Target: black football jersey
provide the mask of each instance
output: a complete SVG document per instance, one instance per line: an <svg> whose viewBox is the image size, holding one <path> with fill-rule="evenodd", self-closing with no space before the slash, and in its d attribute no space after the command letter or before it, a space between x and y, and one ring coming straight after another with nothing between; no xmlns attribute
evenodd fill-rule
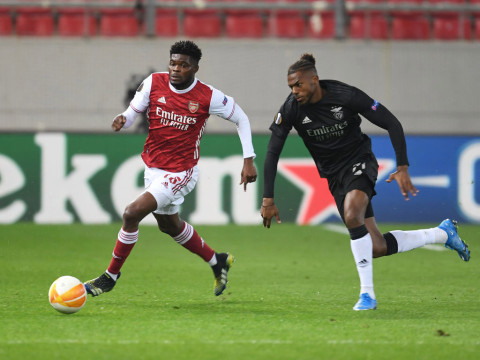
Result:
<svg viewBox="0 0 480 360"><path fill-rule="evenodd" d="M379 103L357 88L335 80L319 80L320 86L327 91L320 101L314 104L299 105L293 95L289 95L276 116L270 128L273 133L285 141L292 127L296 129L315 162L321 177L328 177L351 163L352 159L371 153L371 139L360 130L361 120L359 113L368 118L376 118L372 114L379 108ZM385 129L384 124L372 121Z"/></svg>

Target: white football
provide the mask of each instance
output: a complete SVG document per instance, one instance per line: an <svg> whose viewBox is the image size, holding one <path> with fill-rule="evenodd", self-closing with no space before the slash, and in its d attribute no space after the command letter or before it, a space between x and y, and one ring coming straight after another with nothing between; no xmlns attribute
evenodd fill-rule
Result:
<svg viewBox="0 0 480 360"><path fill-rule="evenodd" d="M52 283L49 290L49 301L52 307L58 311L67 314L75 313L83 307L86 301L87 296L85 287L80 280L72 276L61 276Z"/></svg>

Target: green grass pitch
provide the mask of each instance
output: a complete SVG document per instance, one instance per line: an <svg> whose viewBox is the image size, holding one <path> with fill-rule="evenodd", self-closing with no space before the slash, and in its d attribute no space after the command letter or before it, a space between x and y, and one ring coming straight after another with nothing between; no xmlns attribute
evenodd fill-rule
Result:
<svg viewBox="0 0 480 360"><path fill-rule="evenodd" d="M351 309L358 297L359 283L347 235L332 230L323 225L304 227L288 224L274 224L267 230L260 226L197 226L198 233L217 251L228 251L235 255L236 261L229 274L229 285L223 296L213 296L213 275L207 264L152 227L141 226L139 240L122 271L122 277L114 290L97 298L89 297L83 309L76 314L63 315L49 305L47 295L50 284L60 275L71 275L85 281L101 274L108 265L120 224L92 226L82 225L52 226L25 224L0 225L0 359L309 359L480 359L480 321L479 282L480 226L460 226L460 234L469 244L473 256L469 263L462 262L456 252L422 249L374 260L374 273L378 310L356 313ZM431 225L382 225L382 230L413 229Z"/></svg>

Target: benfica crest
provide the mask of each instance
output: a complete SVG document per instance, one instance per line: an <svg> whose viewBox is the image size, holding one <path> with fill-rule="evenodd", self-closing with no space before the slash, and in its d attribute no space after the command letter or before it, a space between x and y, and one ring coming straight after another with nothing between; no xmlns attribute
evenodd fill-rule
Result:
<svg viewBox="0 0 480 360"><path fill-rule="evenodd" d="M199 108L199 104L198 102L190 101L188 107L190 112L193 113L197 112L197 111Z"/></svg>

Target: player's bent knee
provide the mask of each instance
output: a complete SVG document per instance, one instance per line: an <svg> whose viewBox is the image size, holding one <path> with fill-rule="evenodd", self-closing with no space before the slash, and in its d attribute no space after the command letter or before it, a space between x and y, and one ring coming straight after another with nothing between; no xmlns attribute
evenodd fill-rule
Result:
<svg viewBox="0 0 480 360"><path fill-rule="evenodd" d="M138 208L135 206L131 204L129 204L125 209L123 214L123 218L124 222L129 223L139 223L141 220L140 212Z"/></svg>

